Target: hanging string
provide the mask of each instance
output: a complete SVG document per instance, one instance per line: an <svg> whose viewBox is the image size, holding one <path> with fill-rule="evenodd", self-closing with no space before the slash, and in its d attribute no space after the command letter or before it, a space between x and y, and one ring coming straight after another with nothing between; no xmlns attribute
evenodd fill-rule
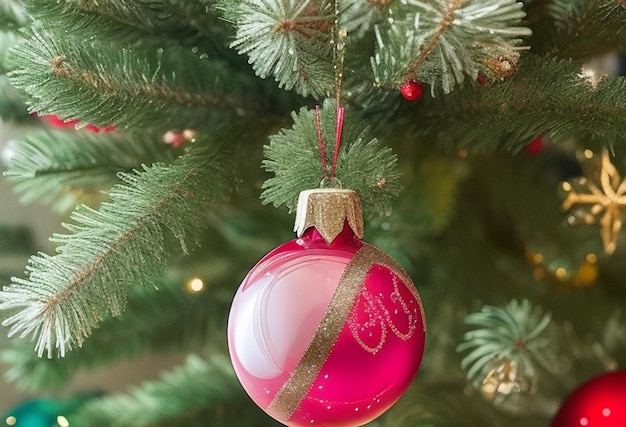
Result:
<svg viewBox="0 0 626 427"><path fill-rule="evenodd" d="M341 106L337 112L336 134L334 151L331 168L331 178L336 178L336 169L341 141L342 131L344 119L345 109ZM324 179L328 178L327 167L324 145L322 132L320 112L320 107L316 106L315 110L316 122L321 161L323 170L323 177Z"/></svg>
<svg viewBox="0 0 626 427"><path fill-rule="evenodd" d="M334 19L332 31L333 57L334 76L335 78L335 100L337 115L335 146L332 164L331 178L335 178L336 174L336 168L340 145L341 141L341 137L344 119L344 109L341 105L341 93L343 76L345 49L345 40L347 36L347 31L340 26L340 0L334 0Z"/></svg>
<svg viewBox="0 0 626 427"><path fill-rule="evenodd" d="M334 0L334 15L333 26L331 36L331 42L333 49L333 61L334 81L335 99L337 111L339 112L341 101L341 92L343 76L345 49L345 40L347 36L347 31L343 28L340 27L340 0Z"/></svg>
<svg viewBox="0 0 626 427"><path fill-rule="evenodd" d="M341 140L341 136L342 132L344 117L344 107L339 107L337 114L336 135L335 148L333 157L332 170L331 176L334 178L335 177L337 161L338 157Z"/></svg>
<svg viewBox="0 0 626 427"><path fill-rule="evenodd" d="M333 28L331 34L331 42L333 46L333 58L335 101L337 114L336 121L336 134L334 151L332 161L330 178L336 180L336 169L341 141L345 109L341 106L341 89L343 77L343 72L344 62L346 30L340 28L340 11L339 0L334 0L334 13ZM323 183L329 178L328 173L321 126L320 107L316 105L316 121L318 140L323 171Z"/></svg>
<svg viewBox="0 0 626 427"><path fill-rule="evenodd" d="M318 140L322 165L323 169L323 179L326 179L328 177L324 146L322 133L320 113L320 108L317 104L315 109L316 115L316 123L318 136Z"/></svg>

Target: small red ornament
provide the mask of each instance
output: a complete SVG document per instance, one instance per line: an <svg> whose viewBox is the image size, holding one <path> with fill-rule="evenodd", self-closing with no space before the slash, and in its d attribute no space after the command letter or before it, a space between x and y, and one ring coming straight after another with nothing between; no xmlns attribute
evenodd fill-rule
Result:
<svg viewBox="0 0 626 427"><path fill-rule="evenodd" d="M79 123L79 120L71 120L65 121L61 119L55 115L44 115L39 117L49 124L57 128L65 128L72 127L76 128ZM84 127L85 129L96 133L113 131L116 128L113 126L108 126L100 128L92 124L90 124Z"/></svg>
<svg viewBox="0 0 626 427"><path fill-rule="evenodd" d="M603 374L590 380L583 384L567 397L553 421L550 427L626 427L626 370Z"/></svg>
<svg viewBox="0 0 626 427"><path fill-rule="evenodd" d="M410 101L414 101L418 99L422 96L424 88L420 82L416 80L409 80L402 85L401 89L401 93L404 98Z"/></svg>
<svg viewBox="0 0 626 427"><path fill-rule="evenodd" d="M477 84L483 87L487 86L489 83L488 79L484 76L482 75L478 75L476 80Z"/></svg>
<svg viewBox="0 0 626 427"><path fill-rule="evenodd" d="M541 153L543 149L543 138L540 136L538 136L527 145L524 149L525 152L530 155L537 155Z"/></svg>
<svg viewBox="0 0 626 427"><path fill-rule="evenodd" d="M186 129L179 133L171 130L164 133L162 139L164 143L172 145L174 148L178 148L183 144L188 141L195 141L196 136L196 132L190 129Z"/></svg>

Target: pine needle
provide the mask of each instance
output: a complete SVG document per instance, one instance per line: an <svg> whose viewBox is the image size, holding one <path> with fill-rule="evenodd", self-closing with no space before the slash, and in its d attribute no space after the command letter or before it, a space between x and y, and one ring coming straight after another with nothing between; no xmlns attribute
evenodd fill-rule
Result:
<svg viewBox="0 0 626 427"><path fill-rule="evenodd" d="M264 168L276 176L267 179L263 186L264 190L261 196L263 203L287 207L291 212L296 208L298 196L301 191L319 187L325 173L322 165L314 110L303 109L297 114L293 113L294 124L291 129L284 129L270 138L270 144L265 147L266 160L262 161ZM347 111L343 131L343 135L336 168L336 175L343 187L355 190L361 198L364 215L371 216L383 214L389 209L391 201L400 191L400 174L396 164L397 160L391 149L383 146L375 139L368 136L368 129L352 111ZM325 146L326 161L329 177L335 143L336 115L333 102L327 100L321 110L322 135Z"/></svg>
<svg viewBox="0 0 626 427"><path fill-rule="evenodd" d="M479 74L489 78L494 74L499 78L503 76L494 71L491 63L503 58L515 65L514 55L521 42L520 37L531 35L531 31L519 23L525 16L522 3L514 0L491 0L476 2L461 0L439 0L431 1L409 0L396 10L399 14L390 17L390 21L376 29L377 51L371 61L377 84L389 88L398 88L407 80L416 79L431 86L433 95L441 90L446 94L450 93L456 85L463 83L467 74L474 82Z"/></svg>
<svg viewBox="0 0 626 427"><path fill-rule="evenodd" d="M109 315L120 315L126 302L127 289L132 286L153 283L154 276L165 267L164 233L168 230L179 240L184 252L197 234L207 207L222 195L223 185L211 179L213 174L224 173L223 155L215 146L199 147L170 166L159 164L144 167L139 172L119 174L124 184L115 186L110 193L111 201L103 203L98 211L81 204L71 215L72 222L64 225L69 234L54 234L51 241L60 244L55 255L40 254L32 256L27 267L27 278L16 278L0 292L0 309L10 311L3 324L11 327L9 335L32 336L35 341L35 349L40 356L47 353L50 358L55 350L62 356L75 345L80 346L102 319Z"/></svg>
<svg viewBox="0 0 626 427"><path fill-rule="evenodd" d="M146 382L126 393L120 393L95 399L85 404L71 420L73 424L95 427L105 427L192 426L205 426L210 421L210 426L241 426L268 425L269 420L259 410L256 416L247 416L240 410L250 402L237 381L229 361L226 357L216 354L208 362L191 353L184 364L162 374L159 380Z"/></svg>
<svg viewBox="0 0 626 427"><path fill-rule="evenodd" d="M332 10L332 2L326 0L322 1L301 0L291 1L271 0L251 1L247 0L235 2L222 2L228 16L236 18L237 33L231 47L236 48L240 54L248 54L249 60L258 76L265 78L273 74L280 87L288 90L293 89L305 96L310 94L319 99L331 96L334 86L334 77L331 59L330 30L333 17Z"/></svg>
<svg viewBox="0 0 626 427"><path fill-rule="evenodd" d="M101 191L106 191L114 184L120 182L116 178L116 173L120 171L130 172L144 164L150 164L160 162L171 163L181 151L173 149L163 150L163 143L158 137L143 133L134 135L114 133L95 133L84 131L59 131L51 132L44 131L29 133L22 141L11 141L12 156L5 174L14 185L14 191L21 194L20 202L27 203L37 201L44 204L50 204L55 211L62 212L73 209L79 200L89 197L98 197Z"/></svg>
<svg viewBox="0 0 626 427"><path fill-rule="evenodd" d="M12 50L12 71L8 74L12 84L29 96L30 111L42 114L55 114L65 120L77 120L103 127L112 125L121 128L157 128L163 131L174 129L214 129L223 124L226 118L232 119L242 114L263 111L262 103L251 99L248 86L237 84L236 71L225 60L206 58L202 59L192 53L178 49L130 49L101 40L87 43L81 38L67 33L57 34L58 29L48 23L36 21L31 28L32 36ZM167 76L160 69L169 69Z"/></svg>
<svg viewBox="0 0 626 427"><path fill-rule="evenodd" d="M467 377L478 389L491 369L495 369L498 364L504 363L514 367L520 372L515 381L520 382L533 382L537 365L549 369L551 365L550 359L550 341L541 335L550 322L551 316L547 314L543 314L539 308L533 308L527 300L520 302L514 300L505 307L484 306L480 312L472 313L466 317L466 323L475 327L464 335L464 341L456 350L460 352L470 350L469 354L465 356L462 362L462 367L467 370Z"/></svg>

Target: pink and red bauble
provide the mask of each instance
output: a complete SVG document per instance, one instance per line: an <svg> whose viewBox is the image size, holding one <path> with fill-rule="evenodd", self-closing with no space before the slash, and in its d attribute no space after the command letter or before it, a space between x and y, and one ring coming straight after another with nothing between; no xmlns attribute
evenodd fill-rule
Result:
<svg viewBox="0 0 626 427"><path fill-rule="evenodd" d="M325 225L307 226L299 237L278 247L266 255L247 275L234 298L229 318L228 339L231 357L237 376L250 397L268 414L288 426L358 426L371 421L392 406L406 390L417 371L423 354L425 331L423 312L419 296L411 280L399 265L382 251L361 241L354 231L350 221L339 214L340 229L324 236ZM324 207L331 206L331 215L335 214L333 202ZM341 192L352 190L330 190Z"/></svg>
<svg viewBox="0 0 626 427"><path fill-rule="evenodd" d="M617 371L603 374L586 382L568 396L552 422L551 427L626 427L626 371Z"/></svg>

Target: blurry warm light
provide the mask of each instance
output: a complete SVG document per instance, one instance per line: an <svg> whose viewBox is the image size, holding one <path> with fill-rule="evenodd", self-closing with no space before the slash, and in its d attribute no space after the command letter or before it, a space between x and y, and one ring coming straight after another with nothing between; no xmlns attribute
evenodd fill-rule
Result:
<svg viewBox="0 0 626 427"><path fill-rule="evenodd" d="M597 258L596 254L590 253L585 257L586 261L593 264L597 262Z"/></svg>
<svg viewBox="0 0 626 427"><path fill-rule="evenodd" d="M69 427L69 422L64 416L60 415L58 416L57 416L56 420L59 427Z"/></svg>
<svg viewBox="0 0 626 427"><path fill-rule="evenodd" d="M562 185L563 190L568 191L570 191L572 189L571 184L570 184L567 182L563 182Z"/></svg>
<svg viewBox="0 0 626 427"><path fill-rule="evenodd" d="M462 158L466 158L468 155L468 151L466 149L462 149L458 151L458 156Z"/></svg>
<svg viewBox="0 0 626 427"><path fill-rule="evenodd" d="M187 288L190 292L194 293L198 293L202 291L204 288L204 282L199 278L194 278L190 280L189 280L187 284Z"/></svg>
<svg viewBox="0 0 626 427"><path fill-rule="evenodd" d="M533 255L532 259L533 263L537 264L541 264L543 262L543 258L544 259L542 254L537 253Z"/></svg>
<svg viewBox="0 0 626 427"><path fill-rule="evenodd" d="M185 139L189 141L195 142L196 134L197 133L193 130L189 129L185 129L182 134Z"/></svg>
<svg viewBox="0 0 626 427"><path fill-rule="evenodd" d="M596 71L593 67L586 64L582 67L582 69L580 75L580 77L588 81L594 89L596 88L599 81L598 73Z"/></svg>
<svg viewBox="0 0 626 427"><path fill-rule="evenodd" d="M17 421L16 417L12 416L10 416L6 418L6 423L7 425L12 426L16 425Z"/></svg>
<svg viewBox="0 0 626 427"><path fill-rule="evenodd" d="M585 149L583 153L584 157L588 159L591 159L594 155L594 153L589 149Z"/></svg>
<svg viewBox="0 0 626 427"><path fill-rule="evenodd" d="M567 271L565 268L561 267L558 267L555 273L556 278L560 280L564 280L567 276Z"/></svg>

